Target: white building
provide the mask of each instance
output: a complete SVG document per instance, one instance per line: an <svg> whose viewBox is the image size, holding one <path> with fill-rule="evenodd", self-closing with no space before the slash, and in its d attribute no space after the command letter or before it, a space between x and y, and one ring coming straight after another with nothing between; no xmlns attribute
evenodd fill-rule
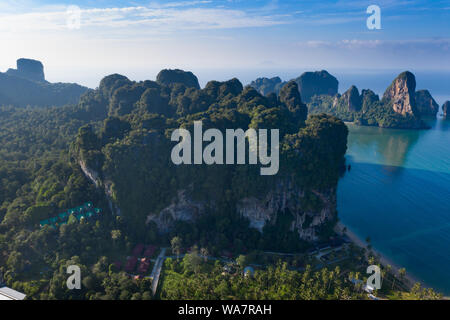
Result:
<svg viewBox="0 0 450 320"><path fill-rule="evenodd" d="M24 300L26 296L26 295L10 288L6 287L0 287L0 300Z"/></svg>

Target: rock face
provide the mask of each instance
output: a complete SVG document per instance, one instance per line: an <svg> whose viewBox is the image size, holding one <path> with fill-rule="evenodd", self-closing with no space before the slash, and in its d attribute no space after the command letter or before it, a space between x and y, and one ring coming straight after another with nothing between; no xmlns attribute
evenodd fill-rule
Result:
<svg viewBox="0 0 450 320"><path fill-rule="evenodd" d="M362 107L362 108L366 110L375 103L377 103L380 101L379 96L369 89L363 89L361 93Z"/></svg>
<svg viewBox="0 0 450 320"><path fill-rule="evenodd" d="M299 238L308 241L313 241L318 239L317 231L323 224L335 218L336 210L336 204L335 191L331 190L327 193L323 193L315 192L315 194L322 202L322 209L318 212L314 212L304 209L306 200L303 200L305 195L302 190L293 187L289 181L280 181L274 189L263 197L258 199L254 197L241 199L238 203L236 209L238 214L248 219L251 227L263 232L264 225L275 224L279 214L283 212L289 212L292 216L290 231L295 231L299 234ZM200 202L193 201L186 190L180 190L177 196L170 205L159 212L148 215L146 223L154 222L160 231L165 232L169 231L176 221L193 222L205 213L206 205L211 206L215 204L207 204Z"/></svg>
<svg viewBox="0 0 450 320"><path fill-rule="evenodd" d="M439 106L433 98L428 90L420 90L416 92L415 97L417 109L420 115L423 116L436 116L436 115L439 110Z"/></svg>
<svg viewBox="0 0 450 320"><path fill-rule="evenodd" d="M342 96L341 98L348 109L350 111L357 112L361 110L362 106L362 99L356 86L351 86Z"/></svg>
<svg viewBox="0 0 450 320"><path fill-rule="evenodd" d="M296 81L291 81L284 85L280 92L279 97L280 101L286 105L291 112L295 113L298 118L302 121L306 121L308 109L306 105L302 103L301 97Z"/></svg>
<svg viewBox="0 0 450 320"><path fill-rule="evenodd" d="M43 64L40 61L29 59L22 58L17 60L17 69L9 69L6 74L34 81L43 82L45 81L44 68Z"/></svg>
<svg viewBox="0 0 450 320"><path fill-rule="evenodd" d="M443 104L442 108L444 117L446 118L450 118L450 101L447 101Z"/></svg>
<svg viewBox="0 0 450 320"><path fill-rule="evenodd" d="M296 79L294 80L298 83L300 93L303 100L306 103L310 102L311 97L315 95L328 95L333 96L338 93L338 87L339 83L337 79L326 71L322 70L323 71L310 72L306 72Z"/></svg>
<svg viewBox="0 0 450 320"><path fill-rule="evenodd" d="M279 94L277 93L279 93L281 89L285 84L279 77L268 78L262 77L264 78L259 78L255 80L250 83L250 86L254 88L261 94L266 96L271 93Z"/></svg>
<svg viewBox="0 0 450 320"><path fill-rule="evenodd" d="M178 83L183 84L187 87L192 87L196 89L201 89L199 84L198 79L192 72L187 72L179 69L171 70L166 69L161 71L157 76L157 83L167 85Z"/></svg>
<svg viewBox="0 0 450 320"><path fill-rule="evenodd" d="M186 190L180 190L176 198L170 205L162 210L156 214L150 214L147 218L146 223L154 222L158 228L162 232L168 232L173 225L175 221L184 221L190 222L194 221L199 217L205 213L205 205L202 203L193 201Z"/></svg>
<svg viewBox="0 0 450 320"><path fill-rule="evenodd" d="M289 212L292 216L291 231L297 231L301 239L309 241L317 240L317 228L335 217L336 209L336 200L332 189L327 193L314 192L322 202L322 209L318 212L314 213L304 209L304 191L293 187L289 181L280 181L274 189L262 198L245 198L240 201L237 206L237 210L240 215L249 219L251 227L255 228L262 232L263 228L266 224L275 224L278 214L282 212Z"/></svg>
<svg viewBox="0 0 450 320"><path fill-rule="evenodd" d="M404 115L408 115L419 116L416 105L415 96L416 81L413 73L407 71L400 74L392 83L387 89L384 94L383 98L383 102L392 106L393 110L397 113Z"/></svg>

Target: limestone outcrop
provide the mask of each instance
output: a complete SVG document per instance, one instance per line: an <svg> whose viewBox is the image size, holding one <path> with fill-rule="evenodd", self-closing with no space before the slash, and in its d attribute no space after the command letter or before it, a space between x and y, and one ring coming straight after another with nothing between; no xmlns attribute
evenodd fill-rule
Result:
<svg viewBox="0 0 450 320"><path fill-rule="evenodd" d="M431 116L435 117L439 110L439 106L433 98L428 90L420 90L416 92L415 97L417 108L418 111L421 116Z"/></svg>
<svg viewBox="0 0 450 320"><path fill-rule="evenodd" d="M383 102L390 105L395 112L404 115L408 115L419 116L419 113L417 109L415 98L415 94L416 82L414 74L408 71L407 71L400 74L392 83L387 89L384 94L383 98Z"/></svg>

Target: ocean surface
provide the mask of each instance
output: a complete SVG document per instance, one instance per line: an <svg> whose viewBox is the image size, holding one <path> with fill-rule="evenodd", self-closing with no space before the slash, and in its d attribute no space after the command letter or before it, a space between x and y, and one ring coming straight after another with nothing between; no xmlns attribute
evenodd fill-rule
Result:
<svg viewBox="0 0 450 320"><path fill-rule="evenodd" d="M346 158L352 169L341 178L338 188L338 214L340 219L350 230L363 239L370 237L373 247L399 266L406 268L407 272L425 284L438 290L446 295L450 295L450 121L439 119L426 121L433 127L429 130L400 130L348 125L350 131Z"/></svg>

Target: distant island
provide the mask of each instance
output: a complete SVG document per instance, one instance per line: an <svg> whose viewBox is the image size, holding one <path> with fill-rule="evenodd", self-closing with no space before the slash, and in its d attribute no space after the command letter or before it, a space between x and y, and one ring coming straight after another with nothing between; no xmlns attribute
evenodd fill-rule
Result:
<svg viewBox="0 0 450 320"><path fill-rule="evenodd" d="M385 92L382 99L370 89L365 89L360 92L356 86L351 86L342 96L338 92L338 80L326 71L306 72L292 81L297 83L302 100L307 104L309 114L316 114L325 113L333 115L345 121L352 122L358 125L375 126L386 128L411 129L423 129L428 127L421 118L426 117L435 117L439 110L439 106L433 98L428 90L422 90L416 91L416 82L414 74L408 71L404 72L397 76ZM254 81L250 85L262 94L266 95L279 92L285 83L278 77L273 78L260 78ZM449 106L444 104L443 110L445 116Z"/></svg>
<svg viewBox="0 0 450 320"><path fill-rule="evenodd" d="M60 106L68 104L74 104L78 103L80 97L90 89L74 83L51 83L45 80L44 67L40 61L22 58L17 60L17 69L9 69L4 73L0 72L0 105L9 105L22 107L31 106L43 107L50 106Z"/></svg>

